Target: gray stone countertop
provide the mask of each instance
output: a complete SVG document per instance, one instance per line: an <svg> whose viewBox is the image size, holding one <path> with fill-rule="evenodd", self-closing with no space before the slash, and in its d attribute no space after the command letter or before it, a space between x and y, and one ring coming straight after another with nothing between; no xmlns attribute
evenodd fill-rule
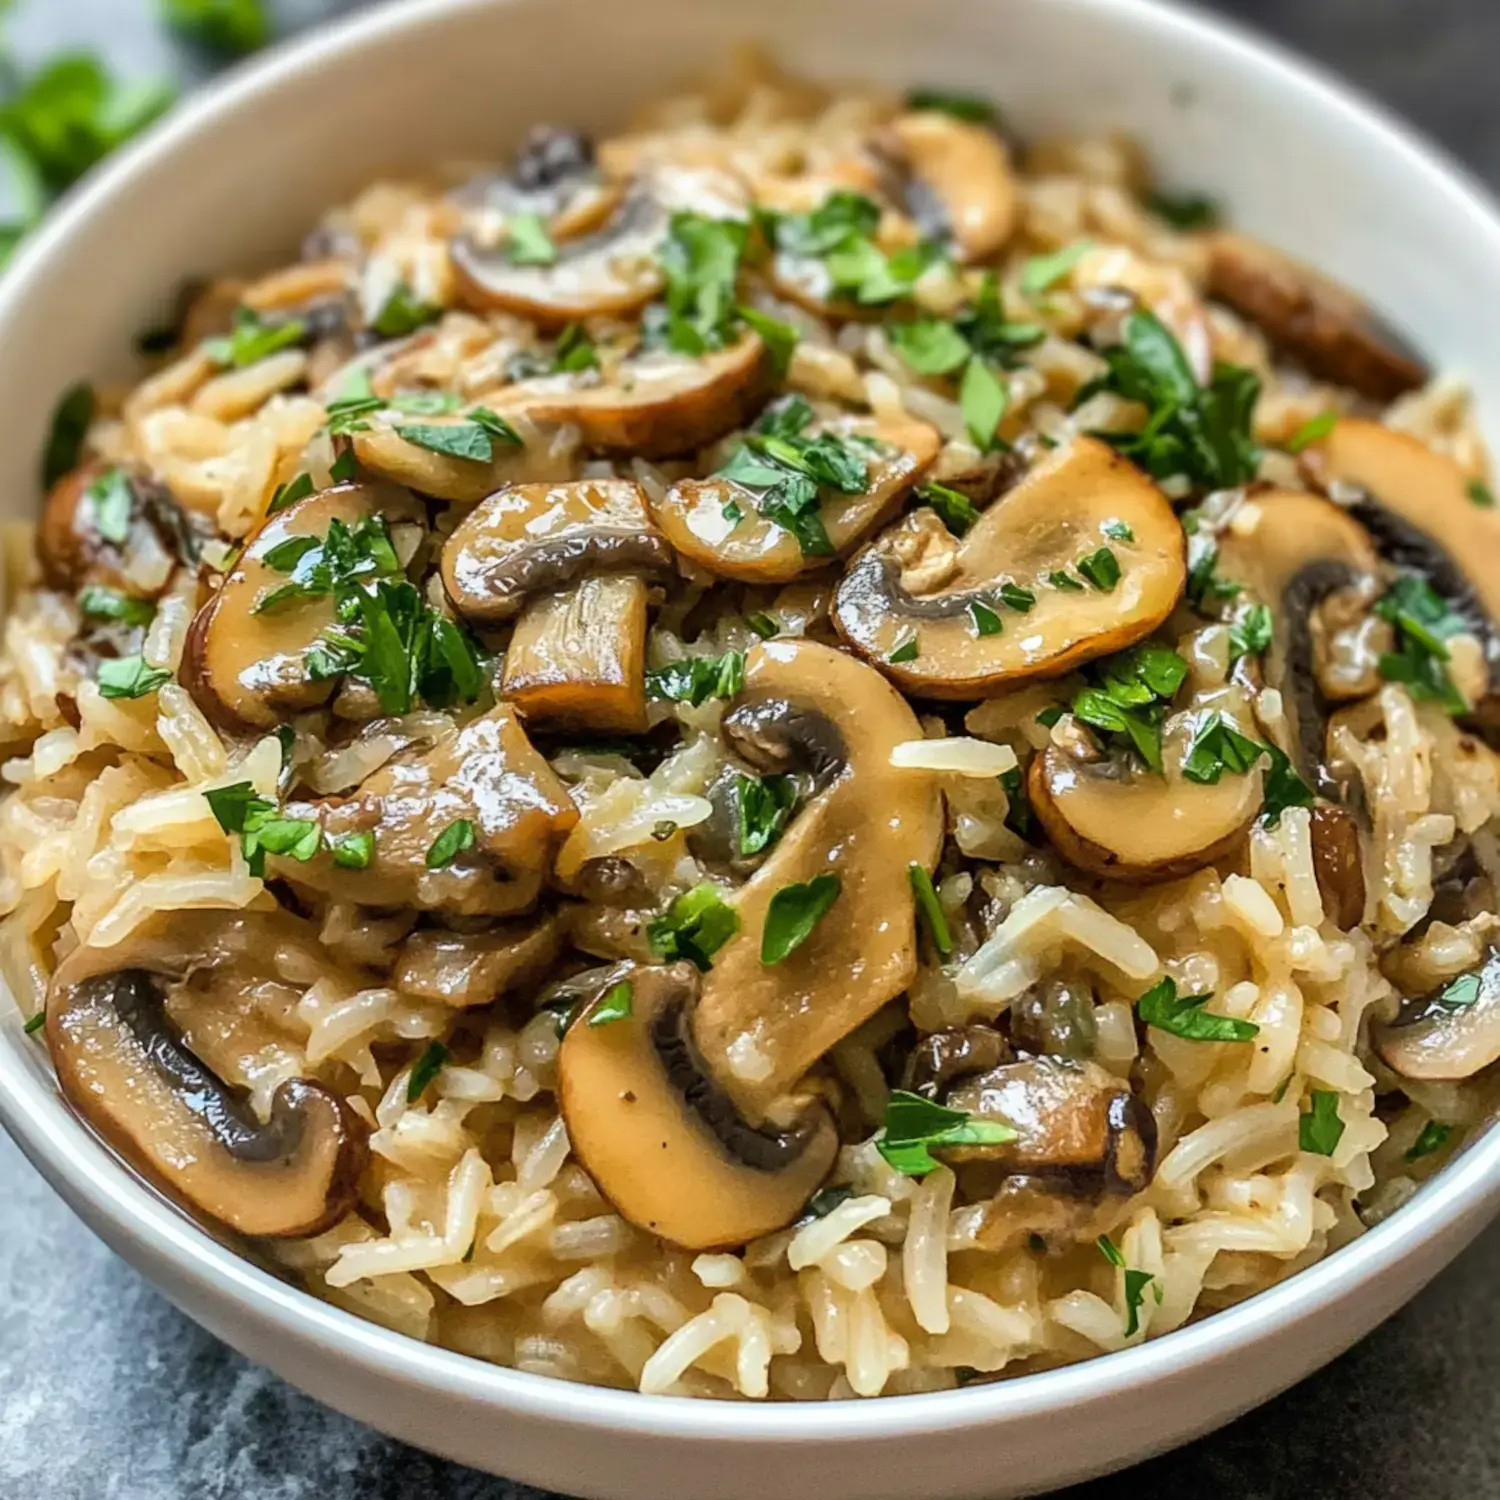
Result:
<svg viewBox="0 0 1500 1500"><path fill-rule="evenodd" d="M547 1500L538 1492L431 1458L337 1415L230 1351L174 1310L76 1221L4 1137L0 1138L0 1500ZM1500 1233L1497 1226L1409 1306L1347 1355L1285 1395L1213 1436L1128 1472L1070 1490L1058 1500L1203 1500L1479 1500L1500 1492ZM1338 68L1420 124L1493 183L1500 183L1500 110L1495 107L1494 69L1500 57L1500 6L1493 0L1222 0L1221 6ZM21 58L36 59L67 43L99 47L125 73L194 75L195 63L173 50L152 23L153 0L22 0L6 31ZM281 0L277 14L286 31L348 6L333 0Z"/></svg>

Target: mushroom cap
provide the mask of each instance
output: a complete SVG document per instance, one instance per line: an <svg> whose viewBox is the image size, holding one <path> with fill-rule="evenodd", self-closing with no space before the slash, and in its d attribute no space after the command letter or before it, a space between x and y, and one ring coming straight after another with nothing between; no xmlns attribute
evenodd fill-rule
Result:
<svg viewBox="0 0 1500 1500"><path fill-rule="evenodd" d="M1143 770L1124 760L1080 761L1052 744L1031 760L1027 783L1030 802L1054 846L1068 863L1091 874L1141 885L1180 878L1233 852L1243 840L1262 803L1262 772L1258 765L1243 775L1228 774L1212 785Z"/></svg>
<svg viewBox="0 0 1500 1500"><path fill-rule="evenodd" d="M597 1001L572 1021L558 1057L558 1094L572 1147L601 1191L630 1223L689 1250L736 1246L790 1224L831 1170L839 1144L827 1109L808 1100L797 1103L781 1127L755 1128L741 1118L690 1041L687 1024L699 980L689 964L668 967L620 966L599 992L622 980L632 985L631 1013L602 1025L592 1023Z"/></svg>
<svg viewBox="0 0 1500 1500"><path fill-rule="evenodd" d="M356 460L365 471L420 494L461 504L475 504L504 485L569 478L575 469L576 445L566 433L516 445L496 437L492 443L490 460L474 459L436 452L405 439L398 429L407 420L397 413L383 412L372 415L365 430L355 432L351 440ZM471 420L462 414L423 421L422 425L460 426Z"/></svg>
<svg viewBox="0 0 1500 1500"><path fill-rule="evenodd" d="M1020 483L988 508L958 546L956 573L939 590L916 596L904 585L889 533L856 558L837 590L832 618L842 638L910 694L939 698L974 698L1027 679L1060 676L1088 660L1122 649L1148 635L1172 613L1186 581L1185 535L1167 499L1143 473L1099 440L1081 437L1045 457ZM1110 592L1080 586L1075 592L1055 587L1047 578L1103 546L1108 546L1120 564L1121 578ZM1035 593L1035 607L1022 615L997 603L999 588L1011 582ZM980 637L973 624L976 601L1000 616L1003 629ZM919 649L915 658L897 663L889 657L915 633ZM1120 540L1101 530L1107 523L1124 523L1134 540Z"/></svg>
<svg viewBox="0 0 1500 1500"><path fill-rule="evenodd" d="M658 458L690 453L713 443L751 418L771 384L771 359L759 335L747 333L731 346L696 357L658 349L632 354L602 379L593 371L550 375L497 391L492 404L503 412L523 411L540 421L574 424L581 430L584 446L596 452Z"/></svg>
<svg viewBox="0 0 1500 1500"><path fill-rule="evenodd" d="M1376 401L1387 402L1424 384L1429 375L1425 365L1362 301L1325 276L1258 241L1230 231L1218 231L1209 237L1209 292L1261 327L1273 342L1302 362L1313 376L1350 387Z"/></svg>
<svg viewBox="0 0 1500 1500"><path fill-rule="evenodd" d="M672 550L652 523L641 486L627 480L580 480L561 483L512 485L487 497L455 530L443 549L442 580L454 609L471 620L487 623L514 617L530 595L561 589L588 573L658 573L672 570Z"/></svg>
<svg viewBox="0 0 1500 1500"><path fill-rule="evenodd" d="M161 976L136 967L98 972L97 965L119 959L87 948L76 950L57 972L49 992L46 1032L62 1092L70 1105L128 1159L162 1183L187 1206L242 1234L258 1237L296 1237L320 1234L352 1210L366 1155L366 1127L338 1095L311 1079L288 1080L277 1089L268 1121L257 1121L238 1091L229 1087L183 1046L164 1014Z"/></svg>
<svg viewBox="0 0 1500 1500"><path fill-rule="evenodd" d="M1491 947L1478 970L1446 983L1434 993L1405 1002L1394 1021L1374 1025L1371 1038L1379 1055L1393 1071L1406 1078L1426 1082L1456 1082L1468 1079L1500 1059L1500 949Z"/></svg>
<svg viewBox="0 0 1500 1500"><path fill-rule="evenodd" d="M990 127L959 119L944 111L920 110L901 114L889 125L889 145L936 200L959 259L963 263L985 262L1005 248L1018 222L1020 194L1005 141Z"/></svg>
<svg viewBox="0 0 1500 1500"><path fill-rule="evenodd" d="M830 563L830 557L805 555L793 533L759 512L753 492L722 476L678 481L652 508L655 519L678 553L718 576L753 583L786 583ZM870 438L886 446L868 453L869 488L857 495L822 491L819 513L835 555L843 555L894 512L912 486L920 482L941 451L938 431L925 422L887 418L839 417L808 430L810 435L828 432L843 438Z"/></svg>
<svg viewBox="0 0 1500 1500"><path fill-rule="evenodd" d="M713 1074L747 1119L758 1120L818 1059L909 984L917 966L910 865L933 869L942 836L941 800L931 773L891 767L893 746L922 737L914 712L879 675L843 652L805 640L770 640L747 653L744 690L726 716L725 735L760 770L807 772L818 788L795 816L769 857L732 898L740 929L716 954L693 1017L693 1041ZM769 967L761 961L761 942L770 904L778 890L832 872L842 881L836 908L789 957Z"/></svg>
<svg viewBox="0 0 1500 1500"><path fill-rule="evenodd" d="M316 679L308 669L307 655L322 634L336 619L333 595L300 599L284 607L257 614L257 605L273 590L287 583L289 574L271 568L264 560L266 553L296 537L325 538L334 519L351 528L376 515L398 523L425 524L425 512L407 493L385 484L343 484L315 493L270 516L250 535L238 560L194 618L187 634L179 677L205 715L221 727L242 733L275 728L286 715L311 708L327 700L338 685L336 679Z"/></svg>

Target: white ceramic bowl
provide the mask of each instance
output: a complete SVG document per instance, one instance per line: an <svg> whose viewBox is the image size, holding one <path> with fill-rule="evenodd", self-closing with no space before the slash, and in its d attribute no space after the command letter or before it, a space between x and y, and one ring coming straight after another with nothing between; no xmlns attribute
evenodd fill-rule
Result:
<svg viewBox="0 0 1500 1500"><path fill-rule="evenodd" d="M95 179L30 242L0 286L0 399L8 440L0 449L0 492L10 515L35 507L34 456L56 394L74 378L122 371L131 342L184 274L251 265L291 248L322 208L377 173L447 157L497 154L539 119L602 128L752 31L798 67L826 75L963 86L998 98L1021 131L1125 127L1144 141L1169 182L1222 194L1240 222L1339 274L1393 316L1438 363L1473 377L1492 439L1500 428L1500 221L1463 175L1392 121L1294 60L1220 22L1139 0L761 0L753 10L701 0L418 0L374 10L271 54L189 104ZM618 1500L1011 1496L1077 1480L1202 1434L1311 1372L1383 1320L1459 1252L1500 1204L1500 1132L1490 1131L1386 1224L1269 1293L1155 1342L1064 1370L951 1393L807 1406L703 1403L594 1389L500 1369L406 1339L312 1299L224 1249L118 1163L59 1103L44 1056L8 1003L0 1016L0 1117L34 1163L87 1223L186 1312L238 1349L340 1410L425 1448L532 1483Z"/></svg>

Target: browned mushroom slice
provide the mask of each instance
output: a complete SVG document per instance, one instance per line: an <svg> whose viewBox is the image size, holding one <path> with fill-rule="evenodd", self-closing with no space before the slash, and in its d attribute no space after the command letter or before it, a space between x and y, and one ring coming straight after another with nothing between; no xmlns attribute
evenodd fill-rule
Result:
<svg viewBox="0 0 1500 1500"><path fill-rule="evenodd" d="M735 751L759 772L800 773L814 789L764 864L733 897L739 930L715 955L693 1018L693 1041L715 1077L747 1119L758 1122L825 1052L906 987L915 971L916 951L909 868L932 869L941 836L940 801L932 777L891 767L892 747L921 735L913 711L877 673L839 651L809 642L772 640L747 653L745 689L724 719L723 734ZM841 882L836 906L796 950L774 965L762 962L762 941L771 902L782 889L831 873Z"/></svg>
<svg viewBox="0 0 1500 1500"><path fill-rule="evenodd" d="M346 484L313 494L266 519L248 540L237 562L195 617L186 640L179 677L206 715L223 728L246 732L276 727L286 715L326 702L338 685L336 678L315 676L307 658L324 632L336 620L333 594L276 596L291 583L296 565L327 538L335 523L353 531L380 518L396 528L425 524L425 513L411 496L390 486Z"/></svg>
<svg viewBox="0 0 1500 1500"><path fill-rule="evenodd" d="M585 446L595 451L655 458L691 453L714 442L749 419L770 386L771 362L760 337L749 332L729 348L695 357L664 351L644 351L629 356L602 378L597 371L555 374L497 391L493 403L507 411L523 410L539 420L577 425Z"/></svg>
<svg viewBox="0 0 1500 1500"><path fill-rule="evenodd" d="M637 484L622 480L585 480L566 483L515 485L492 494L458 526L444 548L442 563L443 583L456 611L482 625L516 616L529 596L566 587L587 574L669 572L673 553L648 517L644 494Z"/></svg>
<svg viewBox="0 0 1500 1500"><path fill-rule="evenodd" d="M366 905L442 910L465 916L507 916L530 908L536 900L558 846L579 817L565 786L531 744L510 706L500 705L446 736L423 754L396 757L364 782L352 798L321 804L287 803L286 816L321 821L326 847L307 862L272 856L270 867L282 878L341 900ZM355 866L339 862L339 849L350 839L371 836L367 863ZM439 841L446 835L456 846L447 852Z"/></svg>
<svg viewBox="0 0 1500 1500"><path fill-rule="evenodd" d="M867 486L861 494L846 494L823 488L816 513L830 544L829 552L806 553L795 534L758 510L755 492L722 475L678 482L651 510L673 547L683 556L719 576L759 583L786 583L848 551L895 510L913 485L920 483L942 446L936 430L926 423L905 420L840 417L808 428L809 438L828 433L842 439L862 439L878 445L859 451L867 466Z"/></svg>
<svg viewBox="0 0 1500 1500"><path fill-rule="evenodd" d="M1391 1069L1404 1077L1425 1082L1454 1082L1468 1079L1500 1059L1500 949L1491 949L1478 969L1449 981L1431 995L1407 1001L1394 1021L1374 1026L1372 1036L1377 1051Z"/></svg>
<svg viewBox="0 0 1500 1500"><path fill-rule="evenodd" d="M159 597L179 563L195 563L207 532L196 519L189 519L160 484L136 470L96 462L84 465L60 479L48 494L38 528L36 550L46 582L55 589L74 591L92 583L139 598Z"/></svg>
<svg viewBox="0 0 1500 1500"><path fill-rule="evenodd" d="M956 249L958 260L967 263L987 261L1003 249L1012 236L1018 219L1019 193L1006 145L994 130L940 111L921 110L900 115L889 125L888 146L906 165L918 181L907 195L919 223L936 218ZM935 199L936 213L922 213L924 194Z"/></svg>
<svg viewBox="0 0 1500 1500"><path fill-rule="evenodd" d="M952 1163L987 1162L1009 1173L1061 1177L1111 1193L1126 1195L1146 1188L1154 1171L1157 1131L1150 1108L1125 1083L1094 1063L1042 1057L1003 1066L950 1090L945 1103L976 1118L1006 1124L1016 1130L1016 1139L996 1145L940 1148L939 1154Z"/></svg>
<svg viewBox="0 0 1500 1500"><path fill-rule="evenodd" d="M1245 502L1232 528L1220 538L1217 567L1221 577L1243 586L1272 610L1273 638L1263 662L1266 678L1280 693L1289 731L1289 750L1301 775L1312 786L1332 787L1320 771L1325 755L1328 709L1314 666L1314 613L1334 594L1366 585L1379 567L1379 559L1368 533L1343 509L1317 497L1297 492L1270 491Z"/></svg>
<svg viewBox="0 0 1500 1500"><path fill-rule="evenodd" d="M628 1221L683 1248L700 1250L739 1245L790 1224L829 1173L839 1144L827 1110L809 1098L786 1100L781 1118L748 1122L721 1086L714 1068L695 1050L690 1023L699 977L689 964L667 967L621 966L607 974L596 999L570 1024L558 1059L558 1093L572 1147L602 1192Z"/></svg>
<svg viewBox="0 0 1500 1500"><path fill-rule="evenodd" d="M243 1234L262 1238L316 1235L342 1218L353 1207L366 1153L366 1127L337 1095L308 1079L289 1080L276 1091L269 1120L260 1122L241 1097L184 1048L165 1016L160 977L139 969L74 976L74 967L65 962L54 980L47 1011L47 1038L63 1093L68 1102L124 1156L160 1180L185 1204Z"/></svg>
<svg viewBox="0 0 1500 1500"><path fill-rule="evenodd" d="M366 428L353 434L353 451L360 466L369 473L419 493L462 504L473 504L507 484L567 477L572 471L575 448L555 441L533 446L520 445L487 429L478 429L468 416L442 417L413 424L398 414L379 413L369 419ZM473 456L459 456L410 439L411 426L475 434Z"/></svg>
<svg viewBox="0 0 1500 1500"><path fill-rule="evenodd" d="M1424 364L1356 297L1321 274L1262 243L1241 234L1221 231L1210 237L1209 292L1260 326L1274 343L1301 362L1316 377L1350 387L1375 400L1388 401L1423 384L1429 375Z"/></svg>
<svg viewBox="0 0 1500 1500"><path fill-rule="evenodd" d="M1262 775L1258 767L1243 775L1226 773L1214 784L1195 783L1170 766L1168 775L1142 769L1124 756L1092 761L1078 760L1052 744L1031 761L1027 781L1029 799L1050 839L1067 862L1092 874L1133 883L1150 883L1180 878L1230 853L1242 842L1262 802ZM1179 715L1190 735L1193 715Z"/></svg>
<svg viewBox="0 0 1500 1500"><path fill-rule="evenodd" d="M1166 498L1142 472L1096 439L1079 438L1046 458L983 514L958 547L941 587L918 594L902 568L896 533L887 534L856 559L837 590L832 618L842 637L910 694L941 698L973 698L1026 679L1060 675L1089 660L1121 649L1149 634L1170 614L1182 592L1186 576L1184 532ZM1006 603L1006 597L1035 600L1019 611Z"/></svg>
<svg viewBox="0 0 1500 1500"><path fill-rule="evenodd" d="M936 1100L953 1082L974 1074L987 1072L1012 1060L1010 1044L1002 1033L988 1025L974 1024L929 1034L921 1038L908 1058L902 1087Z"/></svg>
<svg viewBox="0 0 1500 1500"><path fill-rule="evenodd" d="M392 983L405 994L463 1010L488 1005L509 992L539 982L563 951L563 925L555 914L544 917L534 925L507 924L476 933L464 933L443 929L420 929L404 940L392 973Z"/></svg>
<svg viewBox="0 0 1500 1500"><path fill-rule="evenodd" d="M517 623L506 652L500 691L532 723L629 734L643 733L647 727L645 687L648 583L639 575L594 575L568 589L531 599Z"/></svg>
<svg viewBox="0 0 1500 1500"><path fill-rule="evenodd" d="M1336 926L1346 931L1356 928L1363 919L1366 900L1366 890L1358 826L1353 814L1343 807L1326 804L1313 808L1310 824L1310 839L1316 880L1326 913Z"/></svg>

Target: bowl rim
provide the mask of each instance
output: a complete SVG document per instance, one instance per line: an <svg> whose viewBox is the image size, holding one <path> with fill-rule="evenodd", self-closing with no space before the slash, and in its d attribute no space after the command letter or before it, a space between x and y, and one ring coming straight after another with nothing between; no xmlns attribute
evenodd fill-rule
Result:
<svg viewBox="0 0 1500 1500"><path fill-rule="evenodd" d="M124 1165L67 1109L57 1092L22 1060L19 1024L5 1023L15 1040L0 1045L0 1120L42 1173L74 1205L83 1204L211 1298L232 1302L242 1314L294 1343L314 1342L390 1378L601 1434L623 1427L661 1438L802 1443L886 1439L1000 1423L1118 1396L1183 1373L1196 1364L1230 1359L1305 1317L1334 1306L1429 1242L1493 1209L1500 1192L1500 1129L1488 1127L1405 1205L1362 1236L1258 1295L1156 1339L1066 1366L957 1390L816 1403L711 1401L581 1384L504 1367L415 1339L343 1310L276 1276L215 1239ZM23 244L0 284L0 329L13 317L52 254L161 163L185 150L203 127L227 120L262 92L384 38L510 3L506 0L393 0L275 44L180 105L72 192ZM1365 136L1372 148L1398 156L1445 193L1453 209L1500 254L1500 213L1474 174L1380 103L1247 25L1166 0L1049 0L1055 6L1171 35L1301 97Z"/></svg>

